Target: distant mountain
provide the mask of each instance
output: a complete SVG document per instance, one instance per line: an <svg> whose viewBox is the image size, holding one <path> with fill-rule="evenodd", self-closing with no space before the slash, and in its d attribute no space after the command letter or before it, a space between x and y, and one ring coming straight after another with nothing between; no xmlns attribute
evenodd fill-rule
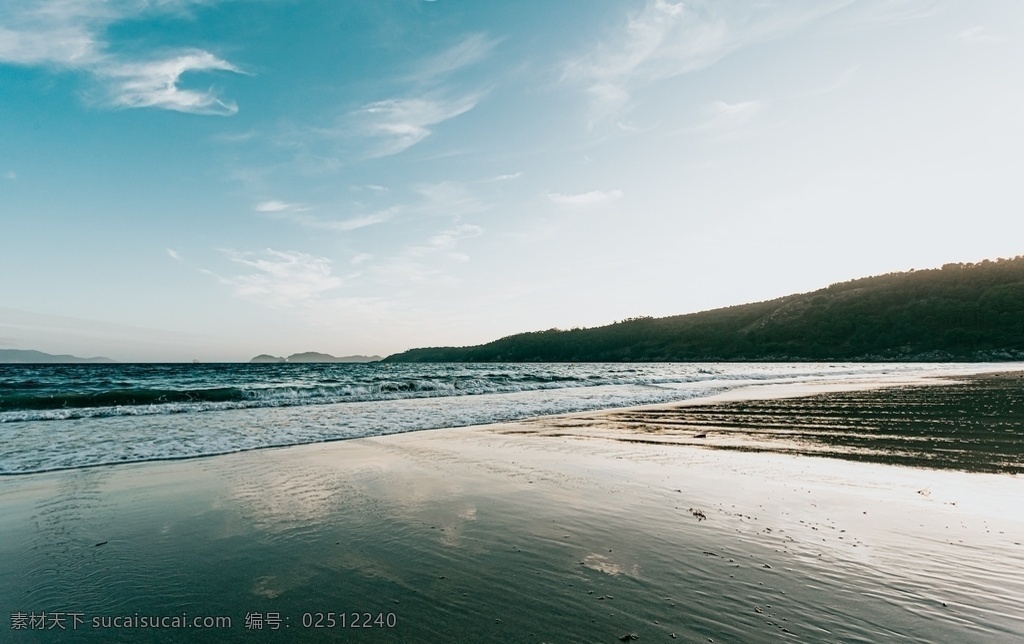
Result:
<svg viewBox="0 0 1024 644"><path fill-rule="evenodd" d="M1024 256L970 264L946 264L942 268L888 274L840 283L809 293L786 296L774 300L664 318L636 317L602 327L520 333L479 346L414 349L387 357L384 362L532 362L779 361L987 361L1024 359Z"/></svg>
<svg viewBox="0 0 1024 644"><path fill-rule="evenodd" d="M287 359L282 357L278 357L266 354L261 354L248 361L251 363L283 363L287 362Z"/></svg>
<svg viewBox="0 0 1024 644"><path fill-rule="evenodd" d="M33 350L0 349L0 364L46 364L69 363L115 363L114 360L104 357L82 358L70 355L55 355Z"/></svg>
<svg viewBox="0 0 1024 644"><path fill-rule="evenodd" d="M373 362L381 360L381 356L371 356L357 355L338 357L327 354L315 352L306 352L293 354L286 358L262 354L253 358L249 363L362 363Z"/></svg>

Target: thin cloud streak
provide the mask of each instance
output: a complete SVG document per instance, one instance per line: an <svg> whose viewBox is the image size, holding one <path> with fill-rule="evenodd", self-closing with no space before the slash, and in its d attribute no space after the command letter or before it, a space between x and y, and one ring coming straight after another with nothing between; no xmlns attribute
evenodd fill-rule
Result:
<svg viewBox="0 0 1024 644"><path fill-rule="evenodd" d="M290 203L275 199L261 202L255 205L254 209L259 212L269 213L282 212L302 212L310 209L310 207L304 204Z"/></svg>
<svg viewBox="0 0 1024 644"><path fill-rule="evenodd" d="M410 79L422 84L431 83L440 78L481 62L488 58L499 41L488 38L484 33L470 34L457 44L448 49L421 62L416 68L416 72Z"/></svg>
<svg viewBox="0 0 1024 644"><path fill-rule="evenodd" d="M976 26L965 30L957 34L956 38L961 41L973 44L1000 44L1007 41L1006 37L993 34L987 33L984 27Z"/></svg>
<svg viewBox="0 0 1024 644"><path fill-rule="evenodd" d="M372 157L383 157L397 154L421 142L433 133L431 128L472 110L481 98L481 94L472 94L453 99L431 98L427 97L383 100L369 104L352 114L351 118L358 124L360 133L366 137L378 140L378 144L370 153Z"/></svg>
<svg viewBox="0 0 1024 644"><path fill-rule="evenodd" d="M733 130L744 125L753 118L762 110L763 102L759 100L755 100L730 104L720 100L712 104L709 110L711 117L695 129L699 131L722 131Z"/></svg>
<svg viewBox="0 0 1024 644"><path fill-rule="evenodd" d="M268 213L272 218L291 222L306 228L334 232L348 232L388 221L393 217L396 211L391 209L344 219L326 219L297 212L281 211Z"/></svg>
<svg viewBox="0 0 1024 644"><path fill-rule="evenodd" d="M575 194L547 193L549 200L558 205L575 208L579 208L592 207L606 204L616 200L623 196L622 190L614 189L615 190L604 191L598 190L582 193Z"/></svg>

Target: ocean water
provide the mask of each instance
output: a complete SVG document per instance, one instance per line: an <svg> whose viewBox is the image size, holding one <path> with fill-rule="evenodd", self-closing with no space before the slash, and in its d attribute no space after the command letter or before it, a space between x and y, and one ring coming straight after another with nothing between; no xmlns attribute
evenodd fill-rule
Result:
<svg viewBox="0 0 1024 644"><path fill-rule="evenodd" d="M970 364L677 363L661 364L444 364L405 365L371 364L170 364L0 365L0 476L118 463L198 457L269 447L311 443L439 428L493 423L536 416L680 401L714 394L744 385L774 382L782 383L835 379L953 375L1008 369L1008 365Z"/></svg>

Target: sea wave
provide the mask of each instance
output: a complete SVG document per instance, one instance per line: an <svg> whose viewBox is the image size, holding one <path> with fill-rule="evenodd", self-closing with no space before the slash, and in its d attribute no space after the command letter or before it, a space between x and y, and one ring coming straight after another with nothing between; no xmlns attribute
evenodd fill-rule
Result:
<svg viewBox="0 0 1024 644"><path fill-rule="evenodd" d="M588 379L556 377L440 380L433 379L391 380L383 379L357 384L337 384L199 388L195 389L129 388L94 392L29 394L19 393L0 395L0 423L185 413L256 408L361 402L410 398L511 393L547 389L600 386L607 383L600 379ZM630 383L621 381L617 384L655 384L652 379L636 379Z"/></svg>
<svg viewBox="0 0 1024 644"><path fill-rule="evenodd" d="M605 365L497 365L351 366L317 365L212 365L204 369L181 365L135 365L67 366L0 372L0 424L39 421L61 421L107 417L168 415L248 409L511 393L615 385L674 389L695 382L780 380L786 378L876 372L880 369L861 365L687 365L683 364Z"/></svg>

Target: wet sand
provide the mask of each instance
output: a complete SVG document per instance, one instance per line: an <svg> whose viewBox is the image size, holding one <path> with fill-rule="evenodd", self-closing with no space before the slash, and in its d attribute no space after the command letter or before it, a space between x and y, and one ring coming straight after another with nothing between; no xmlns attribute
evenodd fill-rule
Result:
<svg viewBox="0 0 1024 644"><path fill-rule="evenodd" d="M1024 510L1024 479L1015 474L926 468L834 458L857 452L840 443L805 439L825 404L805 397L814 387L771 387L738 392L689 408L696 415L682 419L665 407L589 414L260 451L188 461L139 464L0 478L0 608L5 614L4 641L300 641L315 637L339 641L616 642L632 633L647 641L1016 641L1024 638ZM884 389L869 397L840 382L820 386L827 396L853 396L845 413L856 437L870 432L863 421L898 396L904 408L933 406L938 392L960 386L979 411L962 416L983 419L996 389L1011 401L1021 387L1007 376L964 379L962 385ZM231 629L93 628L94 618L136 616L228 616ZM82 613L79 628L10 630L15 613ZM1020 403L1007 403L997 422L1013 436L999 451L1001 459L1021 444ZM351 628L351 613L371 615L371 627ZM884 435L898 435L916 422L884 424ZM769 401L774 430L757 436ZM263 617L263 629L246 629L246 615ZM279 628L271 631L267 615L280 617ZM799 437L785 437L786 417Z"/></svg>

